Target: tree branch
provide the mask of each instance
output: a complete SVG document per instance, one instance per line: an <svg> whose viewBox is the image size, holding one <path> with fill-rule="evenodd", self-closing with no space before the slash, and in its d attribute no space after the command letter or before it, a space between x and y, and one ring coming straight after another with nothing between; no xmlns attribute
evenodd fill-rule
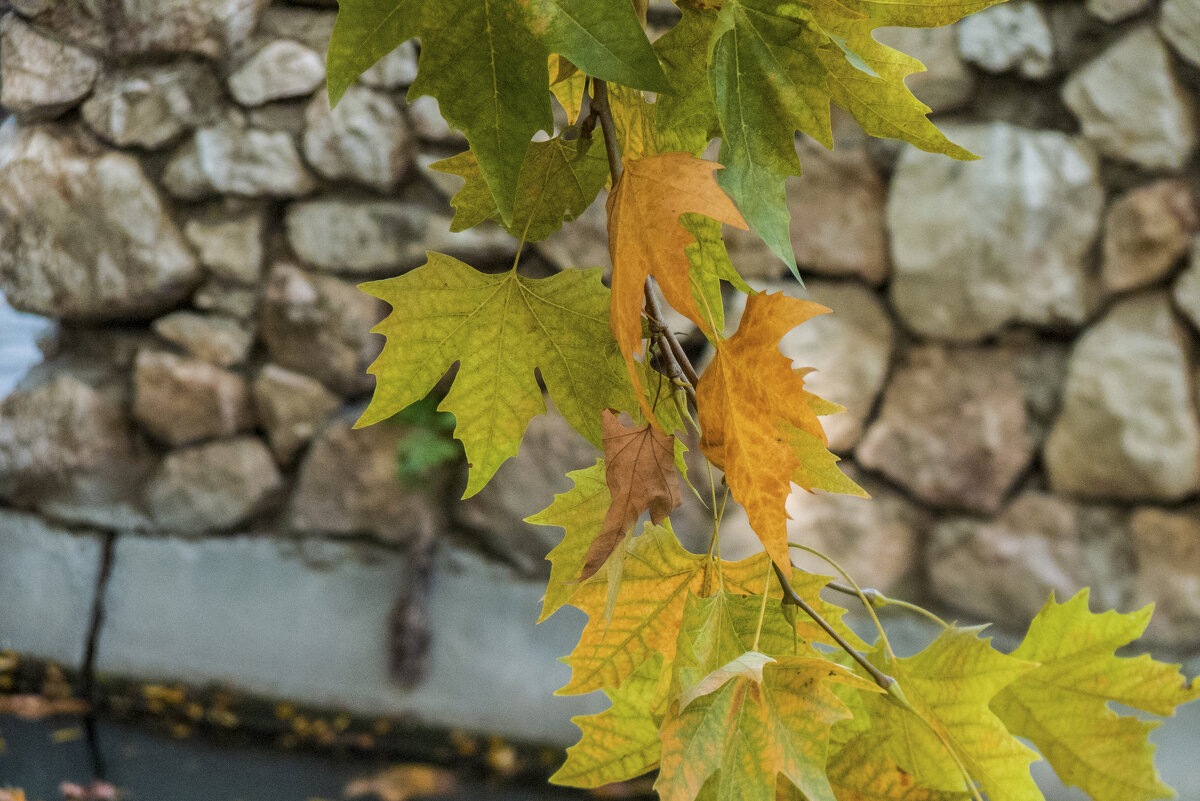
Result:
<svg viewBox="0 0 1200 801"><path fill-rule="evenodd" d="M775 573L781 584L784 594L784 603L791 604L797 606L819 626L852 658L870 675L877 685L886 691L890 689L895 683L895 679L883 673L873 665L860 653L849 644L827 621L801 597L797 594L780 568L772 562Z"/></svg>

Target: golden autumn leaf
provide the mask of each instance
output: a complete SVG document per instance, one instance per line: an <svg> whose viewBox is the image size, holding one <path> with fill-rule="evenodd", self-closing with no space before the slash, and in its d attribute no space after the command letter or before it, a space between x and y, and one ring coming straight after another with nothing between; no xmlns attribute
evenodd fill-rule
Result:
<svg viewBox="0 0 1200 801"><path fill-rule="evenodd" d="M797 430L819 440L823 452L827 440L817 414L841 409L809 393L804 387L804 371L792 369L791 362L777 349L780 338L798 324L830 310L818 304L777 293L750 295L738 330L727 340L719 342L715 358L698 382L697 399L702 451L713 464L724 470L733 497L743 505L752 527L777 565L790 570L784 504L790 492L791 480L803 466L795 444ZM820 479L821 471L805 475L807 480ZM806 488L833 489L818 482Z"/></svg>
<svg viewBox="0 0 1200 801"><path fill-rule="evenodd" d="M679 220L682 214L695 213L744 229L746 225L739 212L717 184L712 173L719 166L680 151L627 161L622 175L607 202L609 246L613 266L611 327L640 395L640 381L632 360L643 351L641 318L646 278L654 275L668 303L707 333L715 335L713 323L698 308L689 279L690 264L686 249L697 240Z"/></svg>
<svg viewBox="0 0 1200 801"><path fill-rule="evenodd" d="M445 769L423 764L403 764L389 767L370 777L352 781L344 788L344 795L349 798L372 796L384 801L406 801L411 798L430 795L440 795L452 792L457 788L457 781L453 773Z"/></svg>
<svg viewBox="0 0 1200 801"><path fill-rule="evenodd" d="M682 502L682 493L674 462L674 437L657 430L649 424L633 427L624 426L611 410L603 410L602 415L602 433L606 466L606 479L611 499L601 531L589 547L580 579L585 580L595 574L624 539L643 511L649 510L652 522L657 524Z"/></svg>

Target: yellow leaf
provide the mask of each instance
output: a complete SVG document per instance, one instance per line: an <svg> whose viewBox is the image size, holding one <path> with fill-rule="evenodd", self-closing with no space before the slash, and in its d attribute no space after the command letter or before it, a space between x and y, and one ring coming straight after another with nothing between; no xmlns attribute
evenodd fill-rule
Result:
<svg viewBox="0 0 1200 801"><path fill-rule="evenodd" d="M1088 592L1086 588L1064 604L1056 604L1053 594L1032 623L1025 639L1012 656L1042 663L1003 689L990 706L1015 735L1031 739L1066 784L1080 787L1096 801L1142 801L1170 797L1172 790L1162 783L1153 765L1154 746L1148 743L1146 735L1160 723L1117 714L1107 707L1110 701L1160 715L1173 715L1176 706L1200 697L1200 688L1186 683L1177 665L1159 663L1146 654L1135 658L1116 658L1114 651L1140 637L1150 619L1151 606L1126 615L1111 611L1095 615L1088 610Z"/></svg>

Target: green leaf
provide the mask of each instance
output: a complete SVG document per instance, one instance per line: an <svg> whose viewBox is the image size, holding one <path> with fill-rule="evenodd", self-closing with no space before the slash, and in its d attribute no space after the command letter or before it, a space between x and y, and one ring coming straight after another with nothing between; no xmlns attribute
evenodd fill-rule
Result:
<svg viewBox="0 0 1200 801"><path fill-rule="evenodd" d="M864 712L852 722L854 734L876 741L885 754L919 783L935 790L958 792L968 789L954 754L989 798L1007 801L1044 801L1027 766L1038 759L1035 753L1020 743L988 706L1000 690L1036 668L1037 664L1002 654L977 636L978 629L948 628L921 653L889 663L880 648L869 655L873 663L897 679L910 705L905 707L892 696L860 696Z"/></svg>
<svg viewBox="0 0 1200 801"><path fill-rule="evenodd" d="M444 254L431 253L427 264L398 277L363 284L361 289L392 304L393 312L373 330L388 337L384 349L369 371L378 378L374 397L358 423L359 427L383 420L426 394L457 361L460 369L439 409L456 416L455 436L463 442L470 469L465 498L478 492L506 459L515 455L530 419L546 409L534 371L538 369L560 413L578 431L596 446L600 446L600 409L630 410L637 405L609 328L609 293L600 282L601 270L569 271L542 279L525 278L512 271L498 275L486 275Z"/></svg>
<svg viewBox="0 0 1200 801"><path fill-rule="evenodd" d="M556 495L551 505L524 521L536 525L557 526L564 529L564 537L546 557L551 564L550 576L538 623L542 622L568 602L578 587L587 552L592 542L601 531L611 500L610 492L607 485L604 460L599 458L594 466L565 474L574 482L572 489Z"/></svg>
<svg viewBox="0 0 1200 801"><path fill-rule="evenodd" d="M538 29L549 50L564 56L586 73L600 79L640 89L660 92L669 91L670 86L629 0L529 0L539 21Z"/></svg>
<svg viewBox="0 0 1200 801"><path fill-rule="evenodd" d="M500 219L494 198L483 176L474 153L469 150L431 165L434 170L463 177L466 182L450 201L456 212L450 231L462 231L489 219L496 219L513 237L527 241L540 241L561 228L563 222L573 220L591 204L608 179L609 170L603 145L598 135L587 139L565 140L560 137L530 145L522 164L517 185L517 199L511 223Z"/></svg>
<svg viewBox="0 0 1200 801"><path fill-rule="evenodd" d="M657 122L663 129L687 133L683 137L688 143L699 142L699 147L688 152L699 153L718 131L716 110L706 77L709 44L717 18L716 11L700 11L685 3L680 5L682 19L654 43L654 48L665 69L671 88L669 92L659 95L656 101Z"/></svg>
<svg viewBox="0 0 1200 801"><path fill-rule="evenodd" d="M712 44L709 79L723 136L719 159L727 168L718 175L718 182L734 199L743 215L773 252L799 277L792 248L785 190L786 178L801 174L795 146L795 132L799 130L832 147L829 93L825 86L823 68L815 52L828 41L813 24L807 6L775 0L749 0L725 2Z"/></svg>
<svg viewBox="0 0 1200 801"><path fill-rule="evenodd" d="M565 763L550 779L552 783L583 788L593 788L642 775L656 766L660 756L659 726L667 698L662 655L654 654L617 689L604 689L611 702L611 708L594 715L573 717L572 721L582 730L580 741L568 749Z"/></svg>
<svg viewBox="0 0 1200 801"><path fill-rule="evenodd" d="M819 438L808 432L786 423L781 423L780 427L783 431L800 462L792 476L792 482L811 492L817 489L829 492L849 495L865 498L869 497L868 493L843 473L837 464L841 459L829 451Z"/></svg>
<svg viewBox="0 0 1200 801"><path fill-rule="evenodd" d="M350 85L376 62L408 39L417 36L426 0L339 0L339 9L327 55L327 85L331 104L336 106Z"/></svg>
<svg viewBox="0 0 1200 801"><path fill-rule="evenodd" d="M718 683L719 687L668 715L662 726L662 766L655 787L663 801L693 801L710 776L716 775L714 792L716 801L775 801L778 776L786 777L810 801L836 801L825 772L832 725L850 716L850 711L834 692L834 687L847 687L870 692L878 689L825 658L787 657L768 663L759 655L750 654L720 668L705 685Z"/></svg>
<svg viewBox="0 0 1200 801"><path fill-rule="evenodd" d="M1126 615L1111 611L1095 615L1088 610L1088 590L1083 590L1064 604L1056 604L1053 595L1032 622L1027 635L1012 656L1042 664L1003 689L990 706L1015 735L1031 739L1065 783L1079 787L1097 801L1141 801L1172 796L1171 789L1162 783L1153 765L1153 748L1146 737L1160 723L1115 714L1106 703L1112 701L1159 715L1173 715L1177 705L1200 698L1200 688L1187 684L1176 665L1159 663L1146 654L1135 658L1117 658L1113 652L1141 636L1151 617L1151 606Z"/></svg>
<svg viewBox="0 0 1200 801"><path fill-rule="evenodd" d="M531 31L534 23L528 5L514 0L444 0L427 5L422 16L422 44L418 77L409 90L409 99L429 94L436 98L442 115L450 125L464 132L505 223L513 219L519 171L531 138L539 130L552 131L553 123L548 91L549 79L546 50Z"/></svg>
<svg viewBox="0 0 1200 801"><path fill-rule="evenodd" d="M697 240L684 248L691 267L688 275L692 293L698 308L707 319L715 332L723 332L725 325L721 280L727 281L740 291L750 295L753 291L732 265L722 235L720 222L700 214L689 213L681 216L680 223Z"/></svg>

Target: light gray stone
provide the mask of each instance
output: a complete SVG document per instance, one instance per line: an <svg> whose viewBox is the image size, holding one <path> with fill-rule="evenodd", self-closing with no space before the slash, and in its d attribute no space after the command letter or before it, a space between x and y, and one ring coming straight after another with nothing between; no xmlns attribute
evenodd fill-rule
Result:
<svg viewBox="0 0 1200 801"><path fill-rule="evenodd" d="M906 325L922 335L953 341L974 341L1016 322L1055 327L1081 324L1089 311L1086 256L1099 226L1103 200L1096 159L1087 145L1057 132L1025 130L1003 123L945 128L953 140L984 158L975 162L959 162L908 147L902 153L891 185L888 210L894 268L890 294L895 309Z"/></svg>
<svg viewBox="0 0 1200 801"><path fill-rule="evenodd" d="M1130 520L1135 565L1133 602L1136 608L1151 602L1155 605L1155 612L1145 635L1147 641L1177 647L1200 645L1200 510L1193 506L1177 511L1147 507L1136 510Z"/></svg>
<svg viewBox="0 0 1200 801"><path fill-rule="evenodd" d="M1133 189L1111 205L1105 217L1101 281L1104 291L1114 293L1151 284L1166 276L1185 252L1192 237L1200 228L1200 216L1194 204L1188 182L1181 180L1165 180Z"/></svg>
<svg viewBox="0 0 1200 801"><path fill-rule="evenodd" d="M282 490L283 480L269 451L256 437L240 437L234 439L222 440L173 451L166 456L146 487L147 504L156 529L180 533L198 533L232 528L264 508Z"/></svg>
<svg viewBox="0 0 1200 801"><path fill-rule="evenodd" d="M386 632L393 600L403 588L404 557L396 552L350 545L328 545L322 566L316 568L272 538L247 536L194 541L126 537L118 541L97 668L103 672L204 684L218 682L245 691L369 714L404 715L435 725L564 744L579 737L568 717L598 711L607 702L591 696L564 698L552 694L569 679L569 668L556 660L573 647L584 619L570 609L539 625L534 624L544 583L515 581L506 570L461 551L443 548L435 561L430 600L431 666L427 682L405 691L389 678Z"/></svg>
<svg viewBox="0 0 1200 801"><path fill-rule="evenodd" d="M937 28L879 28L873 34L879 42L917 58L926 67L926 71L915 73L907 78L905 83L917 97L935 112L947 111L962 106L970 100L974 91L974 78L958 53L956 32L948 26Z"/></svg>
<svg viewBox="0 0 1200 801"><path fill-rule="evenodd" d="M138 66L107 71L101 76L94 91L81 108L83 119L99 137L120 147L136 146L153 149L169 144L187 130L215 122L220 109L221 87L211 69L202 63L186 61L164 67Z"/></svg>
<svg viewBox="0 0 1200 801"><path fill-rule="evenodd" d="M208 315L187 311L179 311L158 319L152 324L155 333L181 348L194 357L221 367L230 367L240 364L247 358L254 336L235 319L217 315Z"/></svg>
<svg viewBox="0 0 1200 801"><path fill-rule="evenodd" d="M830 451L845 455L858 443L865 423L885 382L893 349L894 327L883 305L872 291L858 283L809 280L803 288L793 281L779 284L755 282L755 288L813 301L831 309L833 313L816 316L785 334L779 344L779 351L792 360L795 367L812 367L815 371L805 376L806 388L821 397L847 407L845 412L823 417L821 421L828 437ZM736 330L746 296L738 294L726 318L726 331Z"/></svg>
<svg viewBox="0 0 1200 801"><path fill-rule="evenodd" d="M244 106L259 106L274 100L305 96L315 91L325 79L325 63L320 53L298 42L289 40L277 40L267 44L230 75L228 85L230 92L236 101Z"/></svg>
<svg viewBox="0 0 1200 801"><path fill-rule="evenodd" d="M533 418L523 437L518 456L504 463L493 478L480 492L452 507L458 523L475 532L483 541L487 550L501 555L525 575L548 575L549 565L544 560L546 555L562 538L563 533L560 527L537 526L524 522L524 518L535 514L551 504L555 494L568 491L573 485L566 472L592 466L601 453L570 427L548 402L549 412Z"/></svg>
<svg viewBox="0 0 1200 801"><path fill-rule="evenodd" d="M221 204L208 208L185 223L184 234L197 253L201 264L216 278L252 286L261 280L264 248L265 210L257 206L248 207L237 202Z"/></svg>
<svg viewBox="0 0 1200 801"><path fill-rule="evenodd" d="M813 494L802 490L794 490L786 502L788 540L817 549L834 560L862 587L871 587L887 593L899 586L919 564L919 544L929 517L899 494L865 480L851 469L850 476L860 481L871 494L869 499L826 493ZM793 550L793 562L800 568L824 575L834 573L828 563L808 553ZM722 557L730 558L733 554L726 554L723 537Z"/></svg>
<svg viewBox="0 0 1200 801"><path fill-rule="evenodd" d="M97 471L133 450L131 435L117 400L68 375L56 375L48 381L19 389L0 404L0 497L10 501L18 501L40 492L74 474Z"/></svg>
<svg viewBox="0 0 1200 801"><path fill-rule="evenodd" d="M861 465L875 469L928 503L943 507L982 512L996 512L1014 483L1030 463L1035 446L1031 436L1024 391L1012 367L1010 354L1000 349L950 349L928 346L911 348L897 367L886 389L881 410L859 444L855 457Z"/></svg>
<svg viewBox="0 0 1200 801"><path fill-rule="evenodd" d="M1038 5L1030 0L1019 0L987 8L966 17L956 25L960 52L966 60L990 72L999 73L1015 70L1024 77L1037 79L1049 76L1053 67L1053 42L1048 21Z"/></svg>
<svg viewBox="0 0 1200 801"><path fill-rule="evenodd" d="M213 279L200 286L193 297L193 304L197 309L217 313L247 321L256 315L259 305L258 289L234 284L217 279Z"/></svg>
<svg viewBox="0 0 1200 801"><path fill-rule="evenodd" d="M316 182L302 162L292 137L281 131L266 131L245 127L233 118L222 125L198 129L173 155L163 172L163 183L171 194L184 199L194 200L217 194L227 194L252 197L264 196L291 197L304 195L316 188Z"/></svg>
<svg viewBox="0 0 1200 801"><path fill-rule="evenodd" d="M1094 16L1109 23L1113 23L1133 16L1140 13L1150 6L1150 0L1087 0L1087 10Z"/></svg>
<svg viewBox="0 0 1200 801"><path fill-rule="evenodd" d="M549 261L561 269L585 269L595 267L604 267L606 276L611 276L611 261L608 248L607 217L605 210L607 194L606 190L601 190L594 202L576 219L564 223L562 228L536 244L537 251ZM732 229L726 226L726 233Z"/></svg>
<svg viewBox="0 0 1200 801"><path fill-rule="evenodd" d="M1196 330L1200 331L1200 236L1192 241L1190 254L1187 268L1180 274L1173 287L1172 296L1177 308L1181 310Z"/></svg>
<svg viewBox="0 0 1200 801"><path fill-rule="evenodd" d="M259 420L265 429L273 452L280 463L287 465L323 425L339 404L338 399L317 380L269 363L260 372L253 384L252 389Z"/></svg>
<svg viewBox="0 0 1200 801"><path fill-rule="evenodd" d="M1164 0L1159 20L1159 29L1162 35L1170 44L1178 54L1193 65L1200 66L1200 3L1195 0Z"/></svg>
<svg viewBox="0 0 1200 801"><path fill-rule="evenodd" d="M138 162L128 156L101 148L84 136L55 127L22 127L12 118L0 126L0 288L15 308L67 320L127 319L149 316L179 301L199 278L197 264Z"/></svg>
<svg viewBox="0 0 1200 801"><path fill-rule="evenodd" d="M82 666L101 559L101 538L93 534L75 534L46 524L35 517L0 509L0 605L5 611L0 618L0 649L52 660L71 669Z"/></svg>
<svg viewBox="0 0 1200 801"><path fill-rule="evenodd" d="M326 93L318 92L307 107L303 146L306 159L323 176L332 180L349 179L387 193L403 178L410 166L413 141L406 121L394 102L387 95L357 86L350 86L337 107L331 111Z"/></svg>
<svg viewBox="0 0 1200 801"><path fill-rule="evenodd" d="M1178 169L1186 163L1196 145L1196 102L1173 75L1167 49L1152 27L1146 25L1134 29L1092 61L1070 76L1062 91L1063 100L1080 122L1083 135L1105 155L1128 161L1149 169Z"/></svg>
<svg viewBox="0 0 1200 801"><path fill-rule="evenodd" d="M124 0L115 0L101 4L88 0L17 0L12 5L24 16L63 39L79 46L120 57L182 53L193 53L219 60L246 40L257 23L259 12L270 0Z"/></svg>
<svg viewBox="0 0 1200 801"><path fill-rule="evenodd" d="M290 506L289 523L294 532L311 535L369 535L390 543L402 543L423 535L427 536L444 529L444 514L437 504L445 495L443 470L429 476L430 485L405 487L397 479L398 447L409 432L399 426L382 424L354 430L348 423L339 421L329 425L311 446L300 467L299 478Z"/></svg>
<svg viewBox="0 0 1200 801"><path fill-rule="evenodd" d="M1200 489L1200 431L1193 406L1191 379L1183 331L1175 321L1165 294L1157 292L1122 300L1080 338L1071 357L1061 411L1045 445L1044 462L1054 491L1082 496L1134 500L1177 500Z"/></svg>
<svg viewBox="0 0 1200 801"><path fill-rule="evenodd" d="M319 53L324 53L329 46L337 15L333 9L314 8L298 5L277 3L268 6L262 14L254 36L247 49L277 40L293 40ZM325 5L336 7L336 1Z"/></svg>
<svg viewBox="0 0 1200 801"><path fill-rule="evenodd" d="M927 555L928 574L934 594L945 604L979 618L1021 631L1043 606L1050 592L1054 592L1061 603L1089 586L1096 606L1126 608L1130 589L1131 558L1128 546L1129 532L1125 515L1111 508L1083 505L1040 492L1023 493L991 521L962 517L947 518L933 527Z"/></svg>
<svg viewBox="0 0 1200 801"><path fill-rule="evenodd" d="M498 260L511 260L518 243L497 226L484 224L461 232L449 232L449 215L436 211L431 203L411 200L350 200L323 198L292 204L286 214L288 240L294 252L305 262L320 268L360 276L390 275L424 263L427 250L449 253L473 264Z"/></svg>
<svg viewBox="0 0 1200 801"><path fill-rule="evenodd" d="M0 18L0 105L11 112L30 114L46 117L55 116L77 104L92 90L99 72L99 61L79 48L56 40L40 32L11 13Z"/></svg>
<svg viewBox="0 0 1200 801"><path fill-rule="evenodd" d="M465 138L457 129L452 129L442 116L436 99L430 95L421 95L407 104L406 115L415 134L422 140L455 145L465 144Z"/></svg>
<svg viewBox="0 0 1200 801"><path fill-rule="evenodd" d="M415 81L418 68L417 52L413 40L408 40L383 57L359 77L362 83L373 88L391 90L407 87Z"/></svg>
<svg viewBox="0 0 1200 801"><path fill-rule="evenodd" d="M225 437L248 430L254 425L248 387L243 377L199 359L185 358L168 353L143 350L137 354L134 376L134 415L146 430L158 439L170 445L177 446L217 437Z"/></svg>
<svg viewBox="0 0 1200 801"><path fill-rule="evenodd" d="M788 210L791 216L791 239L794 253L802 274L860 277L871 284L881 284L888 277L887 235L884 216L886 188L865 147L843 146L839 143L831 151L805 136L800 143L800 157L803 171L799 180L791 183L788 194ZM757 233L729 228L724 235L733 264L743 276L766 278L778 275L784 268L783 263L765 244Z"/></svg>
<svg viewBox="0 0 1200 801"><path fill-rule="evenodd" d="M280 263L270 271L260 314L260 329L273 361L282 366L316 378L340 396L369 390L374 383L365 370L379 353L384 339L368 332L386 315L386 305L356 288L354 284L330 277L306 272L290 264Z"/></svg>

